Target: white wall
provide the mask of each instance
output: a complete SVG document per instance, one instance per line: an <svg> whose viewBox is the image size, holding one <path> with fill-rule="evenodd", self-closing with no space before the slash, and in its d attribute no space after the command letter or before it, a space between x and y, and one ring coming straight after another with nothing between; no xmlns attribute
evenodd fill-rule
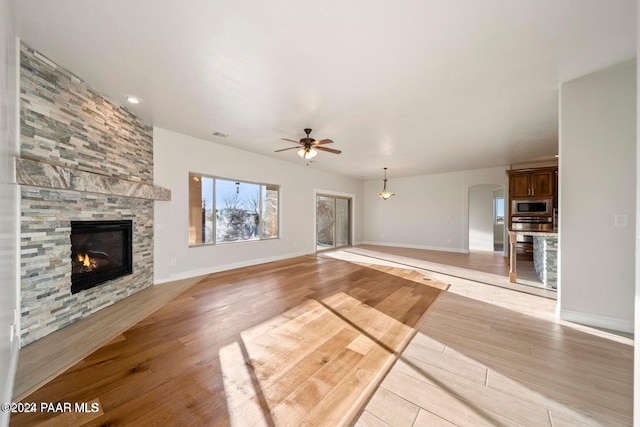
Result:
<svg viewBox="0 0 640 427"><path fill-rule="evenodd" d="M506 185L507 179L505 173L506 167L491 168L412 177L394 178L392 168L388 172L388 190L397 193L391 199L384 201L375 194L382 190L382 168L379 180L367 181L364 186L364 202L365 212L364 243L458 252L468 252L468 229L469 225L468 210L468 189L474 185L485 184Z"/></svg>
<svg viewBox="0 0 640 427"><path fill-rule="evenodd" d="M494 209L494 192L500 187L493 184L480 184L469 188L469 250L494 251L494 236L495 232Z"/></svg>
<svg viewBox="0 0 640 427"><path fill-rule="evenodd" d="M640 127L640 118L636 118L636 157L635 161L636 171L636 192L635 196L636 206L636 226L635 231L636 235L635 248L636 255L635 266L635 303L634 312L635 316L634 321L635 327L634 331L640 331L640 173L637 172L640 170L640 137L637 131ZM634 341L634 421L634 425L640 425L640 352L635 345ZM636 111L640 111L640 87L636 87ZM636 26L640 19L640 0L636 0ZM640 56L640 28L637 28L637 53L636 58ZM636 75L636 82L640 80L640 71L637 66Z"/></svg>
<svg viewBox="0 0 640 427"><path fill-rule="evenodd" d="M18 310L18 230L19 218L18 187L15 183L14 157L18 153L17 136L18 105L17 72L17 53L13 22L13 12L9 0L0 0L0 201L0 273L0 402L10 402L11 398L19 345L19 338L17 337L18 325L14 326L15 333L13 340L10 332L14 319L14 310ZM0 425L8 425L8 414L0 411Z"/></svg>
<svg viewBox="0 0 640 427"><path fill-rule="evenodd" d="M296 163L276 159L191 137L156 127L154 131L154 184L170 189L172 193L171 202L155 202L155 282L160 283L187 277L311 253L315 253L315 202L314 191L322 190L328 192L354 195L354 242L361 242L363 231L362 181L320 171L304 164L301 159ZM280 185L280 213L281 217L280 238L275 240L245 242L188 248L188 176L189 172L193 172L253 182L261 182ZM297 156L295 151L283 155ZM175 265L170 264L175 258Z"/></svg>
<svg viewBox="0 0 640 427"><path fill-rule="evenodd" d="M561 87L560 112L560 182L559 237L560 241L559 316L564 319L629 332L633 332L634 306L635 199L636 191L636 59L617 64L565 83ZM621 227L613 226L616 214L626 215L628 225Z"/></svg>

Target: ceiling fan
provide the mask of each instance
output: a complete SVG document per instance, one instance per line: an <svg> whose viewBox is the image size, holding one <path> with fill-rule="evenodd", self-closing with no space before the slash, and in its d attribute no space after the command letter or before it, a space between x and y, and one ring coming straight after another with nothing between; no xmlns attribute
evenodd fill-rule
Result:
<svg viewBox="0 0 640 427"><path fill-rule="evenodd" d="M332 139L324 139L317 141L309 136L312 130L313 129L307 128L303 130L306 134L306 138L302 138L298 141L286 138L280 138L283 140L295 143L301 145L302 149L297 146L274 151L277 152L295 149L299 149L297 154L304 159L309 160L317 155L318 150L336 154L340 154L342 151L320 146L323 145L333 143Z"/></svg>

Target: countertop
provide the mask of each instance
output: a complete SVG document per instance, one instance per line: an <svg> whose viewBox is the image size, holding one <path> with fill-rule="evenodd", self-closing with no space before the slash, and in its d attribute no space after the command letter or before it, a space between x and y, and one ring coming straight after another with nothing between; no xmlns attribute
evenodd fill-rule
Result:
<svg viewBox="0 0 640 427"><path fill-rule="evenodd" d="M516 235L527 235L545 237L555 237L558 235L558 231L559 230L555 229L551 231L537 231L515 230L508 230L509 235L515 234Z"/></svg>

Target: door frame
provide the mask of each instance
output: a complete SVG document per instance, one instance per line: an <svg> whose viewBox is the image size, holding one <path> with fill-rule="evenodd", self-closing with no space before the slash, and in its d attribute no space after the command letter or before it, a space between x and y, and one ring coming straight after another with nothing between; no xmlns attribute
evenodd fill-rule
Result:
<svg viewBox="0 0 640 427"><path fill-rule="evenodd" d="M313 227L313 244L315 253L320 252L337 249L336 247L320 251L317 250L317 196L325 196L351 199L350 208L350 245L340 246L342 248L352 246L354 245L355 229L355 215L354 217L356 198L355 194L314 188L313 193L313 219L312 223Z"/></svg>
<svg viewBox="0 0 640 427"><path fill-rule="evenodd" d="M503 231L503 237L502 241L503 245L503 254L507 253L508 244L507 225L507 205L508 201L507 196L507 187L501 184L493 183L479 183L467 187L466 202L467 207L465 215L466 215L466 252L469 253L473 250L471 247L471 237L470 235L471 231L472 211L471 194L473 189L480 187L494 187L492 191L492 197L491 202L493 207L492 232L492 238L493 242L491 250L494 250L495 238L495 191L502 189L505 193L504 197L505 209L505 219L502 225Z"/></svg>

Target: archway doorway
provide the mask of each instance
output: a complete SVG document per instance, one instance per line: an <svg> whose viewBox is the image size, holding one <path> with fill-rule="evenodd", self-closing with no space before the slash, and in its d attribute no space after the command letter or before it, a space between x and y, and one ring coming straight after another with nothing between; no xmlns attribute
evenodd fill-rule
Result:
<svg viewBox="0 0 640 427"><path fill-rule="evenodd" d="M505 190L503 186L495 184L479 184L469 188L469 227L468 231L469 235L469 251L504 251L505 209Z"/></svg>

